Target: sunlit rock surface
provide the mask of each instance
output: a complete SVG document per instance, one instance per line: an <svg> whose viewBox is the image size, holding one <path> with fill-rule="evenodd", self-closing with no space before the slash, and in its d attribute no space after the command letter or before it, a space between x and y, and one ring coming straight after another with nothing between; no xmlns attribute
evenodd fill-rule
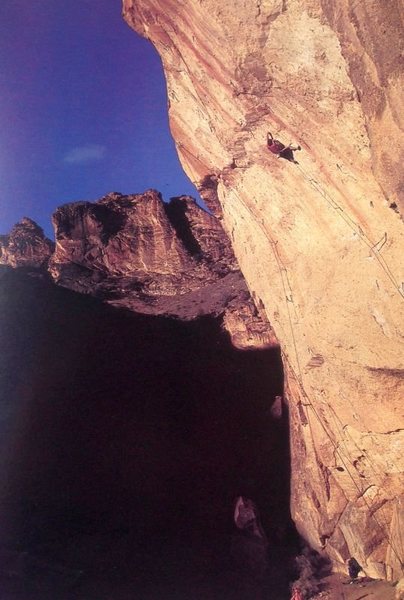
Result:
<svg viewBox="0 0 404 600"><path fill-rule="evenodd" d="M235 347L241 349L278 347L278 342L264 312L256 308L240 271L228 238L217 218L205 211L191 197L183 196L164 203L158 191L150 190L142 194L126 195L111 193L96 202L77 202L60 206L53 216L56 246L44 236L41 228L28 218L14 227L10 234L0 237L0 263L12 267L42 267L43 274L47 270L57 284L78 292L92 295L114 306L145 314L170 316L184 320L191 320L204 315L219 316Z"/></svg>
<svg viewBox="0 0 404 600"><path fill-rule="evenodd" d="M116 305L154 314L166 313L192 318L199 314L223 311L223 299L246 288L227 238L219 222L202 209L190 197L182 197L165 204L158 192L151 190L143 194L131 195L111 194L94 203L85 202L73 203L60 207L53 216L57 249L50 263L50 272L57 283L77 291L95 294Z"/></svg>
<svg viewBox="0 0 404 600"><path fill-rule="evenodd" d="M403 68L402 60L402 4L397 0L386 3L343 0L337 4L323 0L237 0L233 3L223 0L123 0L123 16L131 27L152 41L161 56L167 81L171 127L182 163L212 211L222 216L237 258L258 307L264 309L282 345L290 404L292 447L292 513L299 529L316 549L324 548L337 566L353 554L370 576L400 578L403 558L399 533L403 484L402 475L402 410L404 370L403 337L403 223L397 211L403 204L402 162ZM295 142L303 148L294 154L298 164L279 159L265 149L268 130L285 144Z"/></svg>
<svg viewBox="0 0 404 600"><path fill-rule="evenodd" d="M0 265L6 265L12 267L45 267L55 247L52 241L45 237L43 230L35 222L26 217L14 226L8 235L0 235Z"/></svg>
<svg viewBox="0 0 404 600"><path fill-rule="evenodd" d="M64 205L57 210L53 217L56 241L56 250L50 262L50 273L57 283L74 290L95 295L114 305L149 314L165 314L189 320L205 314L220 315L231 300L239 299L250 304L250 311L256 312L227 237L217 219L199 207L191 197L175 198L166 205L157 191L150 190L144 193L128 196L115 193L108 195L95 203L81 202Z"/></svg>

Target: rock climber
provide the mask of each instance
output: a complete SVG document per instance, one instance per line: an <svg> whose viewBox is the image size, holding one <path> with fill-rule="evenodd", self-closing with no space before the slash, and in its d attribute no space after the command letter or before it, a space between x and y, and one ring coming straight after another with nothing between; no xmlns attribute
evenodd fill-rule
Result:
<svg viewBox="0 0 404 600"><path fill-rule="evenodd" d="M295 146L291 144L286 146L278 140L273 138L272 134L269 131L267 134L267 146L270 152L277 155L278 158L283 158L293 163L298 164L294 157L293 152L301 149L300 145Z"/></svg>
<svg viewBox="0 0 404 600"><path fill-rule="evenodd" d="M359 572L363 571L362 567L354 557L350 557L347 562L349 577L351 578L351 582L349 583L352 583L357 579Z"/></svg>

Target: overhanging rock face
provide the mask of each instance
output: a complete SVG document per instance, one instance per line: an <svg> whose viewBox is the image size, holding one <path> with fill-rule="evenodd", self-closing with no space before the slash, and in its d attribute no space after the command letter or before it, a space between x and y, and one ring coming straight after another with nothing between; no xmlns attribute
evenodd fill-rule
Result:
<svg viewBox="0 0 404 600"><path fill-rule="evenodd" d="M402 428L404 311L403 224L398 211L404 204L400 174L404 151L400 147L403 79L400 60L402 42L399 0L382 5L374 0L365 3L343 0L337 6L327 0L235 0L124 0L124 18L135 30L152 41L162 58L167 80L171 126L183 166L213 211L221 215L243 272L259 306L264 307L282 345L290 404L292 444L292 513L300 531L316 549L324 548L337 565L352 555L364 566L368 575L397 579L402 571L403 549L399 538L402 484ZM286 144L293 141L303 148L294 154L298 164L274 156L266 150L267 131Z"/></svg>

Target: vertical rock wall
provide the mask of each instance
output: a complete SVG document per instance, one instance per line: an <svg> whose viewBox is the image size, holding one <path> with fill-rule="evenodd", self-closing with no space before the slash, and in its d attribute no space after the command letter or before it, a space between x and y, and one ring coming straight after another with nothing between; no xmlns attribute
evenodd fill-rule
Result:
<svg viewBox="0 0 404 600"><path fill-rule="evenodd" d="M397 579L402 572L403 550L399 537L402 487L402 415L404 367L403 352L403 223L397 211L403 204L403 186L400 177L402 122L402 35L402 3L398 0L360 2L319 0L124 0L124 18L137 32L151 40L161 55L167 80L171 128L183 166L214 212L221 214L243 272L258 304L264 307L282 345L291 412L292 466L292 513L300 531L316 549L324 548L337 565L353 554L369 575ZM299 165L271 155L265 147L267 130L284 143L297 142L303 149L295 154Z"/></svg>

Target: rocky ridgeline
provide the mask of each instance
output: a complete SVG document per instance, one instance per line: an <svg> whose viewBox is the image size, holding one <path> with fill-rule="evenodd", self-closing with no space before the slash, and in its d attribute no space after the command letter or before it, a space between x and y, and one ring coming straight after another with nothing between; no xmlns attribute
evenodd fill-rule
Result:
<svg viewBox="0 0 404 600"><path fill-rule="evenodd" d="M47 266L50 256L53 254L55 245L52 241L45 237L43 230L31 219L24 217L21 221L14 226L8 235L0 235L0 265L6 265L14 268L21 267L27 267L42 268Z"/></svg>
<svg viewBox="0 0 404 600"><path fill-rule="evenodd" d="M10 234L0 237L0 264L15 268L24 267L48 272L56 284L78 292L92 295L115 306L146 314L167 315L186 320L190 320L203 315L223 316L224 325L231 335L233 343L239 348L266 347L277 344L267 320L258 315L236 261L229 241L218 220L200 207L191 197L183 196L164 203L158 191L150 190L143 194L125 195L112 192L96 202L75 202L58 207L53 217L56 245L44 236L43 230L30 219L25 218L13 228Z"/></svg>

